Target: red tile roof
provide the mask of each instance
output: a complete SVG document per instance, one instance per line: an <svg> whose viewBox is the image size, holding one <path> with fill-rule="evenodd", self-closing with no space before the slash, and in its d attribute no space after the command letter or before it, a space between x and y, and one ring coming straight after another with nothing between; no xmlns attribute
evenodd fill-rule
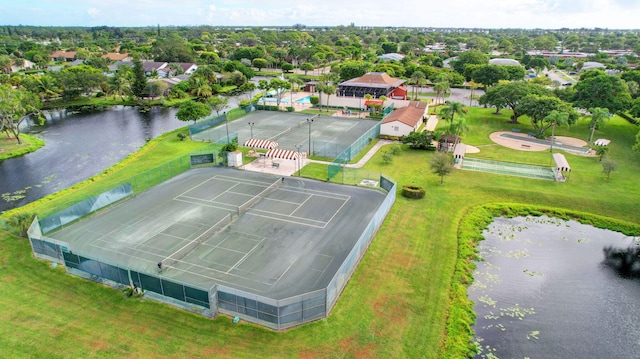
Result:
<svg viewBox="0 0 640 359"><path fill-rule="evenodd" d="M397 109L390 114L382 123L388 123L396 121L400 122L414 128L423 118L427 105L425 102L414 101L410 101L409 106Z"/></svg>
<svg viewBox="0 0 640 359"><path fill-rule="evenodd" d="M390 76L384 72L371 72L362 76L362 77L349 80L342 83L340 85L358 86L365 87L397 87L401 85L407 81L400 79L394 78Z"/></svg>

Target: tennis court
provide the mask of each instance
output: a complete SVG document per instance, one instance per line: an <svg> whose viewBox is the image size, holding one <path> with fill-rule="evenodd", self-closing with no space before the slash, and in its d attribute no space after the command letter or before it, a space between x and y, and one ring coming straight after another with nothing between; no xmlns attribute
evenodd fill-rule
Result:
<svg viewBox="0 0 640 359"><path fill-rule="evenodd" d="M67 243L69 252L116 266L154 275L197 288L209 289L215 285L222 285L275 299L281 299L327 287L339 268L386 197L383 191L289 177L285 178L267 174L215 167L193 169L99 213L47 235L52 238Z"/></svg>
<svg viewBox="0 0 640 359"><path fill-rule="evenodd" d="M556 179L555 173L551 167L538 166L516 163L480 159L467 157L463 160L461 168L465 170L477 171L507 175L555 181Z"/></svg>
<svg viewBox="0 0 640 359"><path fill-rule="evenodd" d="M357 140L370 129L377 125L380 121L362 119L344 118L327 115L309 115L297 113L270 111L255 111L241 118L192 135L193 140L214 142L226 136L227 126L229 133L238 133L238 143L242 144L252 138L266 140L277 141L280 149L296 151L298 145L303 152L309 152L309 139L311 139L311 153L323 157L335 157Z"/></svg>

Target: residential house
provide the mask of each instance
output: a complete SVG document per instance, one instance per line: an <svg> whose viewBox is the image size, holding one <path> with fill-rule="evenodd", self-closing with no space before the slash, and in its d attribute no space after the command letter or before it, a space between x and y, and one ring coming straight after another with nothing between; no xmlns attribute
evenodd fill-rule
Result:
<svg viewBox="0 0 640 359"><path fill-rule="evenodd" d="M130 61L132 60L131 56L127 53L107 53L103 55L102 54L102 58L105 58L115 62L120 61Z"/></svg>
<svg viewBox="0 0 640 359"><path fill-rule="evenodd" d="M426 102L414 101L410 101L408 106L396 109L383 120L380 127L380 134L383 135L400 137L408 135L412 132L416 132L428 116L428 105Z"/></svg>
<svg viewBox="0 0 640 359"><path fill-rule="evenodd" d="M153 74L154 72L158 73L158 76L161 77L159 71L163 69L168 66L168 62L162 62L144 61L146 62L142 62L142 64L144 69L145 75L149 76Z"/></svg>
<svg viewBox="0 0 640 359"><path fill-rule="evenodd" d="M70 62L74 61L76 56L76 52L74 51L63 51L57 50L59 51L54 51L50 56L51 60L54 61L58 61L61 59L66 62Z"/></svg>

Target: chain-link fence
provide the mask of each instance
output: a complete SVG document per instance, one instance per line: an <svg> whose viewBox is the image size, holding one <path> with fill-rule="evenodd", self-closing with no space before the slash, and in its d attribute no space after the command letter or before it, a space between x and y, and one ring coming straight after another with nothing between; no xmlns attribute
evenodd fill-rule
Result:
<svg viewBox="0 0 640 359"><path fill-rule="evenodd" d="M39 258L55 262L64 263L69 273L119 288L126 287L135 288L144 291L145 295L153 299L208 316L212 316L219 312L240 318L276 330L281 330L326 317L335 304L339 296L367 250L378 230L396 199L396 182L378 173L378 177L375 181L378 187L384 189L387 193L383 201L371 218L355 244L325 288L320 289L283 299L275 299L219 284L212 284L211 288L200 288L163 277L159 271L144 271L110 263L103 259L90 258L84 254L70 252L68 244L46 236L40 224L47 222L45 217L42 222L36 218L29 229L28 234L34 255ZM100 198L103 207L109 205L108 199L120 197L116 195L101 194L95 197ZM372 177L375 172L365 171L367 177ZM149 181L153 177L155 181L163 176L150 176ZM116 189L114 194L121 194L123 189ZM202 155L196 162L202 163L204 158ZM53 218L62 218L62 215L54 214ZM83 203L82 208L90 208ZM89 201L95 203L100 202L95 200Z"/></svg>

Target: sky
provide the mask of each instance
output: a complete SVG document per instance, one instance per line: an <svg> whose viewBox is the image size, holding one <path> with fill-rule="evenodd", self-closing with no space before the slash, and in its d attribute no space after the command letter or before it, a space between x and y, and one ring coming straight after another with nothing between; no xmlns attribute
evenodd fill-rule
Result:
<svg viewBox="0 0 640 359"><path fill-rule="evenodd" d="M443 1L415 0L290 0L286 1L276 0L0 0L0 25L73 26L137 26L203 25L222 26L290 26L296 24L311 26L330 26L354 24L358 26L488 28L540 28L544 29L581 28L639 29L640 0L447 0Z"/></svg>

